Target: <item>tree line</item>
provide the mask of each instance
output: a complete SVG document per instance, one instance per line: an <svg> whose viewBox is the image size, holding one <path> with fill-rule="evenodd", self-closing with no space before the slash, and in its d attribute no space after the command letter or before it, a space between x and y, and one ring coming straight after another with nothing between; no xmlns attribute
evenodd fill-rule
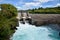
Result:
<svg viewBox="0 0 60 40"><path fill-rule="evenodd" d="M41 7L32 9L26 10L29 12L33 14L60 14L60 6L56 7L44 8Z"/></svg>

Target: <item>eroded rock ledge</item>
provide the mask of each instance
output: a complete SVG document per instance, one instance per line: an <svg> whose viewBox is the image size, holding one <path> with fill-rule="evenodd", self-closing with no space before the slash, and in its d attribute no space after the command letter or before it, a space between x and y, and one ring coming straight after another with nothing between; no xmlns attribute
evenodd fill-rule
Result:
<svg viewBox="0 0 60 40"><path fill-rule="evenodd" d="M32 23L31 24L38 26L49 24L59 24L60 26L60 14L30 14L30 15L32 18Z"/></svg>

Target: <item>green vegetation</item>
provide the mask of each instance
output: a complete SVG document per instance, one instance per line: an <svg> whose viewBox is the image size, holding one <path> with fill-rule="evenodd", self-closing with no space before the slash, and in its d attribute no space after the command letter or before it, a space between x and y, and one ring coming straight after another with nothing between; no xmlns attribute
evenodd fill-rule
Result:
<svg viewBox="0 0 60 40"><path fill-rule="evenodd" d="M17 23L18 23L16 18L17 14L17 10L13 5L9 4L0 4L0 10L1 8L0 13L0 40L9 40L10 37L14 32L16 28Z"/></svg>
<svg viewBox="0 0 60 40"><path fill-rule="evenodd" d="M47 8L41 8L43 7L36 9L37 8L33 9L30 9L27 11L33 14L60 14L60 6L57 7Z"/></svg>

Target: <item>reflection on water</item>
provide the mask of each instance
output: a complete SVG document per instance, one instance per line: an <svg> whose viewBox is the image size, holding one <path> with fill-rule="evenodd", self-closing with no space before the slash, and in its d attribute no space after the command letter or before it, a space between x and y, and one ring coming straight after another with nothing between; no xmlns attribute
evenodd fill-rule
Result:
<svg viewBox="0 0 60 40"><path fill-rule="evenodd" d="M49 31L47 27L43 26L39 27L35 27L34 25L30 25L27 23L25 24L21 24L19 21L19 27L16 27L19 29L17 30L16 31L12 37L10 38L13 40L60 40L60 38L57 31L51 30L49 27Z"/></svg>

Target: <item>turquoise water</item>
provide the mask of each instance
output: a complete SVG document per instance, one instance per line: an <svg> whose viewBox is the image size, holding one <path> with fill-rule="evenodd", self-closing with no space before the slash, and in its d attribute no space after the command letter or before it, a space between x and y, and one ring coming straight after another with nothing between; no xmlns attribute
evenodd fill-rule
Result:
<svg viewBox="0 0 60 40"><path fill-rule="evenodd" d="M57 31L51 30L51 29L44 26L38 27L37 27L33 25L29 25L28 23L24 24L19 23L19 27L16 27L19 29L17 30L16 31L12 37L11 36L11 40L60 40L60 38Z"/></svg>

